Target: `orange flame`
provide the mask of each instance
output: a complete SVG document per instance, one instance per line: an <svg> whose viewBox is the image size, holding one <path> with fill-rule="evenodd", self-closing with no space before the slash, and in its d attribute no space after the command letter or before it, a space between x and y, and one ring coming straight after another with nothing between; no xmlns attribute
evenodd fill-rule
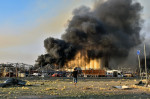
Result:
<svg viewBox="0 0 150 99"><path fill-rule="evenodd" d="M73 60L69 61L67 61L69 62L65 64L65 67L68 68L72 69L76 67L79 67L83 70L88 70L92 69L95 70L102 69L103 65L102 67L102 59L89 59L87 58L87 54L85 52L81 51L82 52L78 52Z"/></svg>

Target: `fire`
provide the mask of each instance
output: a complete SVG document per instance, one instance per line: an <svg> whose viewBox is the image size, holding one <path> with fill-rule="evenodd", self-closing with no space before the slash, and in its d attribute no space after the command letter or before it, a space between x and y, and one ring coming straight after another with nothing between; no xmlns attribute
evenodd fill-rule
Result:
<svg viewBox="0 0 150 99"><path fill-rule="evenodd" d="M103 65L102 59L98 58L100 59L94 59L88 58L86 52L81 51L79 52L78 52L73 60L69 61L65 64L65 67L68 68L72 69L76 67L79 67L83 70L87 70L91 69L95 70L102 69L103 68L102 64Z"/></svg>

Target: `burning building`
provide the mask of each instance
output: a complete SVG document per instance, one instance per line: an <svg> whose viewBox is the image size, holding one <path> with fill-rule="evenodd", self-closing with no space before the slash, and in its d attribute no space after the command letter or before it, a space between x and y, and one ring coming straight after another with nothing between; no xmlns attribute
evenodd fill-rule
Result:
<svg viewBox="0 0 150 99"><path fill-rule="evenodd" d="M104 68L109 66L106 64L109 64L104 62L107 62L103 59L105 58L94 58L96 59L88 58L88 56L84 54L87 52L81 51L76 54L74 59L66 63L65 66L67 68L73 68L78 67L82 69L83 70L88 70L92 69L95 70L104 69Z"/></svg>
<svg viewBox="0 0 150 99"><path fill-rule="evenodd" d="M85 6L81 6L81 7L74 10L72 19L69 22L65 32L61 37L61 39L57 39L50 37L44 40L44 46L47 52L47 54L39 56L37 60L39 66L43 66L47 64L52 64L57 67L80 67L83 69L93 69L108 68L109 66L109 60L114 59L119 57L120 58L128 56L129 50L134 47L141 43L140 34L142 20L140 14L142 7L139 3L133 0L107 0L102 2L101 0L96 2L92 10L91 8Z"/></svg>

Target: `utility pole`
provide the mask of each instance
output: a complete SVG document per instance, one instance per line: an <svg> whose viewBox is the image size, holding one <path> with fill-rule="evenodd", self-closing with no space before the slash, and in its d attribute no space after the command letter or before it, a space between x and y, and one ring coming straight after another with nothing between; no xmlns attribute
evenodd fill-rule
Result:
<svg viewBox="0 0 150 99"><path fill-rule="evenodd" d="M41 78L42 76L42 62L41 64Z"/></svg>
<svg viewBox="0 0 150 99"><path fill-rule="evenodd" d="M146 57L146 52L145 43L144 46L144 50L145 62L145 67L146 79L146 87L148 83L148 79L147 70Z"/></svg>
<svg viewBox="0 0 150 99"><path fill-rule="evenodd" d="M140 56L138 55L139 67L141 80L142 82L141 70L140 58ZM140 50L139 49L139 51L140 51Z"/></svg>

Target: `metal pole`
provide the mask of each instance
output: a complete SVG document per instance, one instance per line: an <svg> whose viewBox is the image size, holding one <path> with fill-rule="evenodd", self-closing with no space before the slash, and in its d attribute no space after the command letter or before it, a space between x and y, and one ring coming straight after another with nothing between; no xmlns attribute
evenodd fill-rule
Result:
<svg viewBox="0 0 150 99"><path fill-rule="evenodd" d="M147 76L148 77L147 73L147 69L146 58L146 54L145 43L144 45L144 49L145 61L145 67L146 79L146 86L148 82L147 80L148 80Z"/></svg>
<svg viewBox="0 0 150 99"><path fill-rule="evenodd" d="M140 60L140 56L138 55L139 67L141 80L142 82L141 70Z"/></svg>
<svg viewBox="0 0 150 99"><path fill-rule="evenodd" d="M41 65L41 78L42 76L42 63Z"/></svg>
<svg viewBox="0 0 150 99"><path fill-rule="evenodd" d="M18 71L17 67L18 63L16 63L16 77L18 77Z"/></svg>
<svg viewBox="0 0 150 99"><path fill-rule="evenodd" d="M10 66L9 68L9 79L10 77Z"/></svg>

